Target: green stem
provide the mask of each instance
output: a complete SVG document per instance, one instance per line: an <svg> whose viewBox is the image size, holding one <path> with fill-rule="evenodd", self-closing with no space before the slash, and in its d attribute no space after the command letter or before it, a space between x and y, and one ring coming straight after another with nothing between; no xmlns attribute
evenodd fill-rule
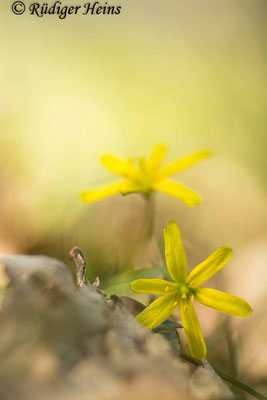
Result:
<svg viewBox="0 0 267 400"><path fill-rule="evenodd" d="M252 388L248 386L220 371L216 368L212 367L217 374L218 375L224 380L232 384L237 387L246 392L252 396L260 400L267 400L267 397L259 393ZM202 361L196 359L184 353L179 353L180 357L187 361L196 366L203 366L203 365Z"/></svg>
<svg viewBox="0 0 267 400"><path fill-rule="evenodd" d="M129 269L133 268L137 258L145 249L147 245L153 236L154 232L154 197L152 192L151 194L144 196L145 202L144 221L145 227L137 241L136 245L133 251L127 264Z"/></svg>
<svg viewBox="0 0 267 400"><path fill-rule="evenodd" d="M146 211L145 215L147 227L146 226L146 231L145 235L146 241L148 241L153 237L154 231L154 197L153 192L146 197Z"/></svg>

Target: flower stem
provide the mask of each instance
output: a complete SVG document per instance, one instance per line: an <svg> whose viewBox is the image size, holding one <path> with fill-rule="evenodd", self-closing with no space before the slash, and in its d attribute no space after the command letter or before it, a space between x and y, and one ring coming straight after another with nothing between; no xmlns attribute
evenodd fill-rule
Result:
<svg viewBox="0 0 267 400"><path fill-rule="evenodd" d="M216 368L212 367L217 374L218 375L224 380L232 384L237 387L246 392L252 396L260 400L267 400L267 397L254 390L254 389L242 383L236 379L229 376L223 372L222 372ZM184 353L179 353L180 357L187 361L196 366L203 366L203 362L190 356Z"/></svg>
<svg viewBox="0 0 267 400"><path fill-rule="evenodd" d="M154 197L153 192L146 197L146 209L145 213L146 223L147 224L146 228L145 237L147 240L148 241L153 237L154 231L154 210L155 206L154 201Z"/></svg>
<svg viewBox="0 0 267 400"><path fill-rule="evenodd" d="M129 269L133 268L137 259L143 253L149 242L153 236L154 232L154 197L152 192L144 197L145 201L144 220L144 224L145 226L141 234L138 239L134 249L133 250L129 260L127 264Z"/></svg>

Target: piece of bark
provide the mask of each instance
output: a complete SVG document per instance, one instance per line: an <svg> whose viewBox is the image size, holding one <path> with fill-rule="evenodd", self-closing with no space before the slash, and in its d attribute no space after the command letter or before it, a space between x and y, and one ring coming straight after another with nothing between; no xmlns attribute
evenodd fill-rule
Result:
<svg viewBox="0 0 267 400"><path fill-rule="evenodd" d="M39 255L35 256L29 255L10 255L0 254L0 268L2 268L7 276L13 281L13 283L19 285L29 279L33 276L38 274L46 279L48 284L51 285L57 284L66 289L74 289L74 282L70 270L63 262L51 257Z"/></svg>
<svg viewBox="0 0 267 400"><path fill-rule="evenodd" d="M5 297L0 314L0 389L1 400L29 400L33 399L44 400L89 400L163 400L198 400L196 388L203 389L203 384L192 375L187 364L180 359L174 350L161 334L156 334L143 328L129 312L120 299L106 299L96 288L90 285L77 289L72 284L71 276L63 263L44 257L8 257L0 259L14 283L5 293ZM223 384L217 392L206 392L205 400L214 400L223 398L227 385ZM46 290L35 277L45 276L51 284ZM217 384L217 376L210 378L209 385Z"/></svg>
<svg viewBox="0 0 267 400"><path fill-rule="evenodd" d="M235 398L235 395L231 392L229 388L223 381L216 373L211 366L206 360L202 366L198 366L193 373L190 380L190 392L196 400L217 399L221 399L230 400Z"/></svg>

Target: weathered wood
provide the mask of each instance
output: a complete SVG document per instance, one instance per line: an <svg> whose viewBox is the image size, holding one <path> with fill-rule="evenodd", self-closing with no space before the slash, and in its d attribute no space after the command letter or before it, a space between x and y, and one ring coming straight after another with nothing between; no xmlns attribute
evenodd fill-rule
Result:
<svg viewBox="0 0 267 400"><path fill-rule="evenodd" d="M233 395L221 379L206 367L192 367L178 357L176 353L162 335L153 333L143 328L135 319L126 308L127 301L118 301L106 298L94 285L87 285L78 289L73 286L71 274L66 266L60 262L46 257L5 256L0 258L1 263L11 280L11 286L6 290L0 314L0 400L83 400L164 400L198 400L231 399Z"/></svg>

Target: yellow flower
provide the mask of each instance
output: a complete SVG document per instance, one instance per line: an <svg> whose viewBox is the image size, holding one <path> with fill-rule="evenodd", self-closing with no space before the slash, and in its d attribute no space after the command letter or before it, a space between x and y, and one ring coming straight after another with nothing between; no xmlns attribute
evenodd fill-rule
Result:
<svg viewBox="0 0 267 400"><path fill-rule="evenodd" d="M140 157L138 165L132 160L122 160L112 155L105 155L100 159L103 165L117 175L122 176L124 180L113 183L94 189L82 192L81 199L85 203L97 201L102 199L119 193L124 194L139 192L148 195L155 190L160 191L175 197L181 200L186 204L190 206L196 205L200 202L200 198L198 194L177 182L167 179L171 176L184 170L211 155L211 152L206 150L197 152L167 165L160 169L160 166L166 152L166 147L163 145L157 145L148 160Z"/></svg>
<svg viewBox="0 0 267 400"><path fill-rule="evenodd" d="M193 304L193 300L207 306L226 313L241 317L251 315L252 309L246 301L233 295L216 290L199 287L206 281L227 264L230 260L232 256L232 250L227 247L221 247L214 252L205 260L201 263L188 275L187 270L187 261L179 229L174 221L169 221L168 227L164 229L165 251L166 264L170 275L174 282L161 279L141 279L134 281L130 284L131 289L137 293L145 293L158 295L162 295L150 304L146 309L137 316L137 320L149 329L153 329L169 318L178 305L180 306L181 319L189 345L191 354L196 358L202 360L206 354L206 348L198 319Z"/></svg>

